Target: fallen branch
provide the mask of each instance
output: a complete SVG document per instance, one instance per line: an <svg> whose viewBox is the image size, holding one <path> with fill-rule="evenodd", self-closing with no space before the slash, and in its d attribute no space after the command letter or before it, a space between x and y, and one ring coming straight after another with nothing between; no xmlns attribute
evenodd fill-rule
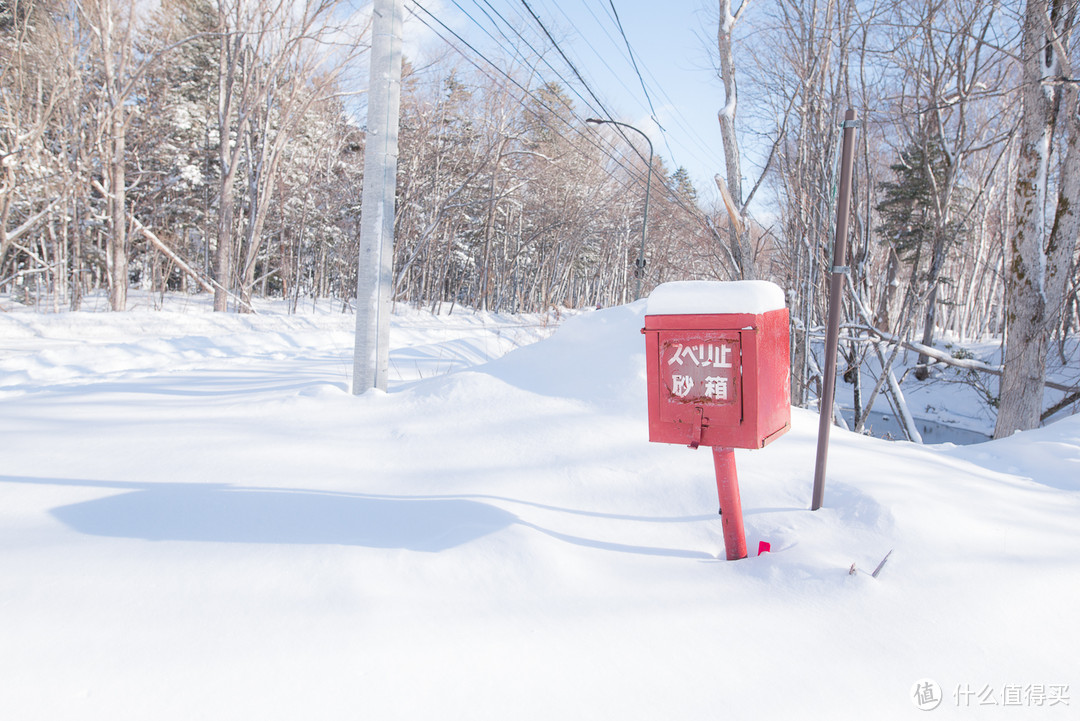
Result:
<svg viewBox="0 0 1080 721"><path fill-rule="evenodd" d="M173 251L152 231L137 219L131 212L127 214L135 229L141 233L159 250L164 254L184 272L194 279L202 289L210 293L214 293L216 288L224 291L235 300L243 305L253 313L257 312L249 303L231 293L215 280L205 278L190 266Z"/></svg>
<svg viewBox="0 0 1080 721"><path fill-rule="evenodd" d="M1056 413L1072 403L1080 401L1080 392L1074 392L1066 396L1059 402L1042 413L1039 420L1044 422Z"/></svg>
<svg viewBox="0 0 1080 721"><path fill-rule="evenodd" d="M865 322L861 324L849 324L845 327L861 331L877 338L876 342L866 338L864 342L873 342L884 366L885 362L879 344L885 343L915 351L944 364L968 370L987 373L1000 377L1003 373L1003 367L989 364L978 360L955 358L950 354L914 341L905 340L882 331L870 324L868 313L856 291L849 275L847 279L851 295L857 309ZM1080 401L1080 387L1063 385L1044 379L1044 386L1067 394L1062 400L1041 414L1040 420L1044 421L1073 402ZM891 359L887 365L891 366Z"/></svg>
<svg viewBox="0 0 1080 721"><path fill-rule="evenodd" d="M875 336L882 342L894 345L898 344L907 349L923 354L941 363L963 369L987 373L998 376L1003 375L1003 367L993 365L973 359L956 358L946 352L917 342L900 339L867 325L859 326L859 328ZM1043 384L1049 388L1069 394L1075 394L1080 393L1080 387L1066 385L1047 380Z"/></svg>
<svg viewBox="0 0 1080 721"><path fill-rule="evenodd" d="M894 349L887 360L879 342L874 342L873 346L882 370L868 401L866 411L870 410L882 388L883 383L887 383L888 391L892 398L894 409L901 420L904 431L909 441L921 444L923 440L909 409L900 385L896 378L892 368L898 354L899 346ZM849 272L846 278L855 307L868 326L870 322L870 316L855 288ZM857 431L862 432L861 426ZM905 308L909 307L905 301Z"/></svg>

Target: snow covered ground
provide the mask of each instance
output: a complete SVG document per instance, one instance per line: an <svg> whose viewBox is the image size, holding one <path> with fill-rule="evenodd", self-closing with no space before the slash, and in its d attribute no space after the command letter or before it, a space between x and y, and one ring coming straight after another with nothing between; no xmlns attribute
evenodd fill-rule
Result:
<svg viewBox="0 0 1080 721"><path fill-rule="evenodd" d="M349 394L353 317L322 309L289 316L270 306L259 316L214 315L198 304L171 302L160 312L38 314L2 303L0 327L0 718L17 720L364 719L709 719L1076 718L1080 707L1080 613L1080 416L998 442L969 446L915 446L833 431L824 509L810 512L817 416L796 409L791 432L762 451L736 451L749 548L768 540L771 554L725 562L710 453L647 442L641 303L562 318L513 318L460 312L440 317L404 310L394 318L391 393ZM878 577L869 574L892 551Z"/></svg>

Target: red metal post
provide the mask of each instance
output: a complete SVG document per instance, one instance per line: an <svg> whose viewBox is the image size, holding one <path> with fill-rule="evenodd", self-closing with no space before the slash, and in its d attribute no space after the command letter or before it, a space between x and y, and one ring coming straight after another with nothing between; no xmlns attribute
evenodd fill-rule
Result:
<svg viewBox="0 0 1080 721"><path fill-rule="evenodd" d="M733 448L713 447L713 454L727 560L737 560L747 557L747 552L742 510Z"/></svg>

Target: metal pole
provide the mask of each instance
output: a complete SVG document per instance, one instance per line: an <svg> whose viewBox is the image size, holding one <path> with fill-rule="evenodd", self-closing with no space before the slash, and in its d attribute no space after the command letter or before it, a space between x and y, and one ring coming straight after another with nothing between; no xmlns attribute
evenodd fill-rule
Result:
<svg viewBox="0 0 1080 721"><path fill-rule="evenodd" d="M747 552L742 509L733 448L713 447L713 455L727 561L747 558Z"/></svg>
<svg viewBox="0 0 1080 721"><path fill-rule="evenodd" d="M653 144L647 135L638 128L619 121L588 118L585 123L596 124L611 124L632 130L640 134L647 141L650 151L647 173L646 189L644 206L641 244L637 263L635 300L640 299L641 295L641 287L645 269L645 255L647 222L651 182L651 172L654 155Z"/></svg>
<svg viewBox="0 0 1080 721"><path fill-rule="evenodd" d="M402 53L401 29L403 10L403 0L375 0L369 90L358 268L356 322L352 393L359 395L372 388L386 391L389 372L389 333L393 251Z"/></svg>
<svg viewBox="0 0 1080 721"><path fill-rule="evenodd" d="M825 350L825 364L822 395L819 401L819 429L813 493L811 510L818 510L823 502L829 438L833 419L833 407L835 391L836 361L841 309L843 276L849 271L844 264L847 254L847 242L852 180L855 120L855 110L848 109L843 124L843 141L835 241L830 283L829 309Z"/></svg>

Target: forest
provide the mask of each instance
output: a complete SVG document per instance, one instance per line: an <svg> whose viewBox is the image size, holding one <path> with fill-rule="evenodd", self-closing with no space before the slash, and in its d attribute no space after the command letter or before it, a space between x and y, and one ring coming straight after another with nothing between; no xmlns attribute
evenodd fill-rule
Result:
<svg viewBox="0 0 1080 721"><path fill-rule="evenodd" d="M768 278L786 290L792 319L792 402L805 406L815 400L821 374L811 348L825 321L843 115L851 107L858 117L844 305L843 364L855 369L871 358L888 370L903 349L920 354L917 379L942 362L977 372L990 402L1000 408L997 435L1007 435L1080 401L1080 379L1058 385L1053 408L1042 407L1048 355L1074 367L1066 341L1079 332L1080 126L1076 0L747 0L711 5L716 103L727 166L715 169L723 203L705 204L684 168L670 168L641 138L596 113L541 57L562 52L553 38L546 47L523 27L519 45L494 58L464 49L428 3L407 1L406 14L457 49L421 64L407 57L402 78L394 255L393 300L435 310L458 306L510 312L618 305L668 280ZM78 310L88 293L105 292L114 311L126 310L128 289L212 294L217 311L251 312L256 297L333 299L347 312L356 294L371 8L334 0L160 0L0 0L0 291L45 311ZM940 350L935 342L1000 337L1005 353L1000 367ZM900 392L885 371L867 396Z"/></svg>

